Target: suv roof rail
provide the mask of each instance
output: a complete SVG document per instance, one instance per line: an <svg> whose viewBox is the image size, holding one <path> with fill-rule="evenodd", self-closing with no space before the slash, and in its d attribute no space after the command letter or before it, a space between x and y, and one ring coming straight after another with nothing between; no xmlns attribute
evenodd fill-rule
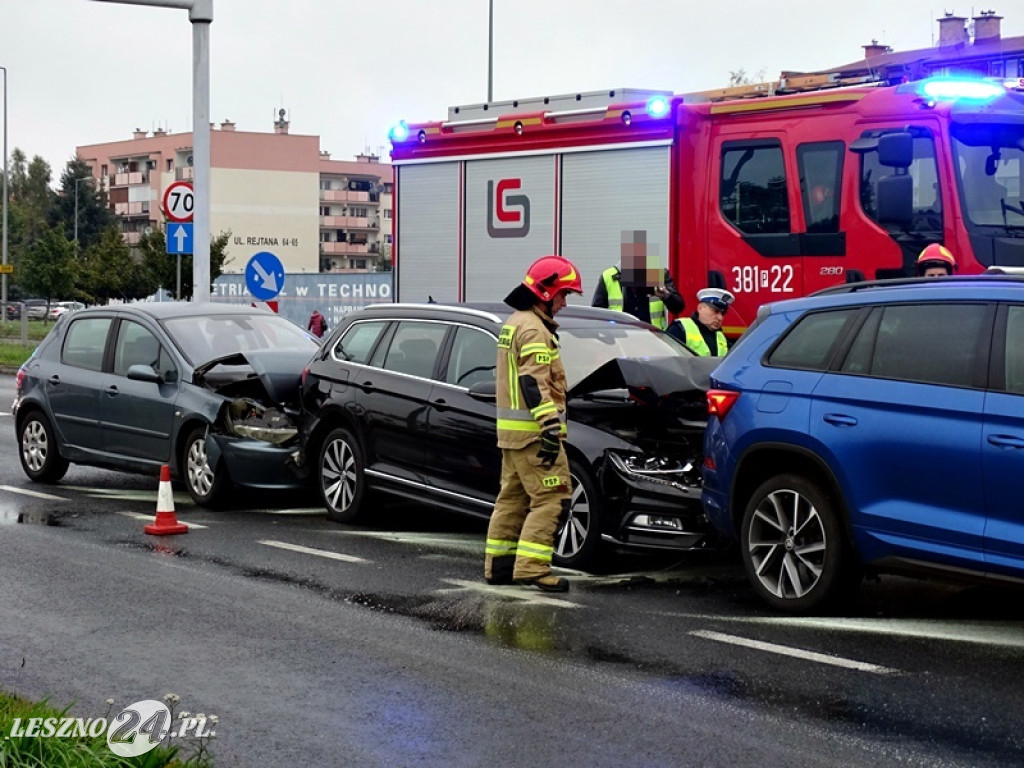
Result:
<svg viewBox="0 0 1024 768"><path fill-rule="evenodd" d="M403 309L444 309L481 317L493 321L500 322L501 318L490 312L478 309L445 302L414 303L399 302L395 303L380 302L363 307L363 311L391 309L392 308Z"/></svg>
<svg viewBox="0 0 1024 768"><path fill-rule="evenodd" d="M912 285L948 285L952 283L976 282L980 280L987 282L1006 283L1024 283L1024 272L1009 274L998 272L988 272L983 274L963 275L955 275L936 278L922 277L913 277L886 279L846 283L828 287L816 291L808 296L832 295L855 292L868 289L891 288Z"/></svg>

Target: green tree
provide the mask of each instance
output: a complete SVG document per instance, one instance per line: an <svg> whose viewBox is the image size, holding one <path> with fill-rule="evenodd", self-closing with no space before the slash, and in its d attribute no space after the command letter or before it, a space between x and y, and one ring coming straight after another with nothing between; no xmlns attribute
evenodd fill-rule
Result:
<svg viewBox="0 0 1024 768"><path fill-rule="evenodd" d="M177 269L178 257L167 254L165 234L162 230L156 230L141 237L138 245L144 267L150 277L155 284L162 287L173 295L177 287ZM232 232L228 231L211 238L210 253L210 275L211 283L222 274L226 259L226 249ZM181 256L181 296L176 298L190 300L193 295L192 277L193 273L193 256Z"/></svg>
<svg viewBox="0 0 1024 768"><path fill-rule="evenodd" d="M68 162L61 176L59 193L56 199L55 209L57 217L63 224L65 235L69 240L75 237L76 200L76 188L77 192L78 241L80 250L84 250L99 242L107 229L116 223L105 190L95 182L90 166L84 161L76 157Z"/></svg>
<svg viewBox="0 0 1024 768"><path fill-rule="evenodd" d="M116 225L111 225L104 230L98 242L90 246L81 254L78 286L80 297L92 303L105 303L112 299L129 300L143 298L153 294L159 288L155 278L139 259L134 258L130 249Z"/></svg>
<svg viewBox="0 0 1024 768"><path fill-rule="evenodd" d="M37 155L30 163L22 150L15 148L9 159L9 182L8 223L10 228L8 234L10 262L15 265L15 273L9 292L10 299L30 295L30 291L23 282L21 264L27 257L30 250L47 228L54 211L55 194L49 186L51 176L49 165Z"/></svg>
<svg viewBox="0 0 1024 768"><path fill-rule="evenodd" d="M23 255L19 267L19 285L31 294L46 298L48 302L56 298L65 298L71 295L75 287L77 268L74 246L58 229L43 224L40 234Z"/></svg>

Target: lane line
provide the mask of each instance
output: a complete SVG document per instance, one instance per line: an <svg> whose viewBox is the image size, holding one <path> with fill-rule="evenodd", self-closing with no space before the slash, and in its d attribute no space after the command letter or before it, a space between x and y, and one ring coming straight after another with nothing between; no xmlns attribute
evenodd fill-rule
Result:
<svg viewBox="0 0 1024 768"><path fill-rule="evenodd" d="M50 500L69 501L67 498L59 496L36 491L29 490L7 485L0 485L0 490L4 490L37 498Z"/></svg>
<svg viewBox="0 0 1024 768"><path fill-rule="evenodd" d="M768 652L814 662L860 671L885 675L898 675L903 674L900 670L839 657L799 649L706 630L696 630L688 633L692 636Z"/></svg>
<svg viewBox="0 0 1024 768"><path fill-rule="evenodd" d="M155 521L155 515L151 515L128 511L115 511L117 514L134 519L151 523ZM178 522L187 526L188 528L201 530L209 528L207 525L189 522L178 518Z"/></svg>
<svg viewBox="0 0 1024 768"><path fill-rule="evenodd" d="M566 608L580 608L585 606L569 601L546 596L538 591L529 592L527 587L515 586L504 586L490 585L480 582L446 578L441 581L457 586L459 590L436 590L436 592L447 593L464 590L468 590L507 597L526 602Z"/></svg>
<svg viewBox="0 0 1024 768"><path fill-rule="evenodd" d="M465 534L447 535L424 533L403 533L368 531L342 530L329 530L325 532L337 535L365 537L398 543L428 546L435 546L440 548L477 554L482 553L484 544L483 537L472 534Z"/></svg>
<svg viewBox="0 0 1024 768"><path fill-rule="evenodd" d="M311 548L290 543L272 540L259 540L257 543L281 549L352 563L369 563L373 561L355 556L324 550Z"/></svg>

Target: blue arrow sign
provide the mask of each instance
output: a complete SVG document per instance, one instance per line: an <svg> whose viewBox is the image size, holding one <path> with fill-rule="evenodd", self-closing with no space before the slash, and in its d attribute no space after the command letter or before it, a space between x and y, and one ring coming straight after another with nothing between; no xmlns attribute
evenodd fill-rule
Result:
<svg viewBox="0 0 1024 768"><path fill-rule="evenodd" d="M187 223L168 223L166 234L166 250L168 254L175 255L184 255L193 254L193 223L189 222Z"/></svg>
<svg viewBox="0 0 1024 768"><path fill-rule="evenodd" d="M246 281L250 294L259 301L268 301L273 299L279 294L283 287L285 275L283 267L279 259L273 254L269 252L258 252L248 262L245 271Z"/></svg>

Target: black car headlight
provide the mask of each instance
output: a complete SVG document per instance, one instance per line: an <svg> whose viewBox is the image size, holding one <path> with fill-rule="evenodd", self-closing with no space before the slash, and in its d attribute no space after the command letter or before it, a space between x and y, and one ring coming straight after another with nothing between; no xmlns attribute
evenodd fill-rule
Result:
<svg viewBox="0 0 1024 768"><path fill-rule="evenodd" d="M619 473L631 480L679 487L680 486L693 488L701 486L701 473L696 459L679 459L663 456L652 456L639 453L620 453L610 450L607 455L610 462Z"/></svg>

